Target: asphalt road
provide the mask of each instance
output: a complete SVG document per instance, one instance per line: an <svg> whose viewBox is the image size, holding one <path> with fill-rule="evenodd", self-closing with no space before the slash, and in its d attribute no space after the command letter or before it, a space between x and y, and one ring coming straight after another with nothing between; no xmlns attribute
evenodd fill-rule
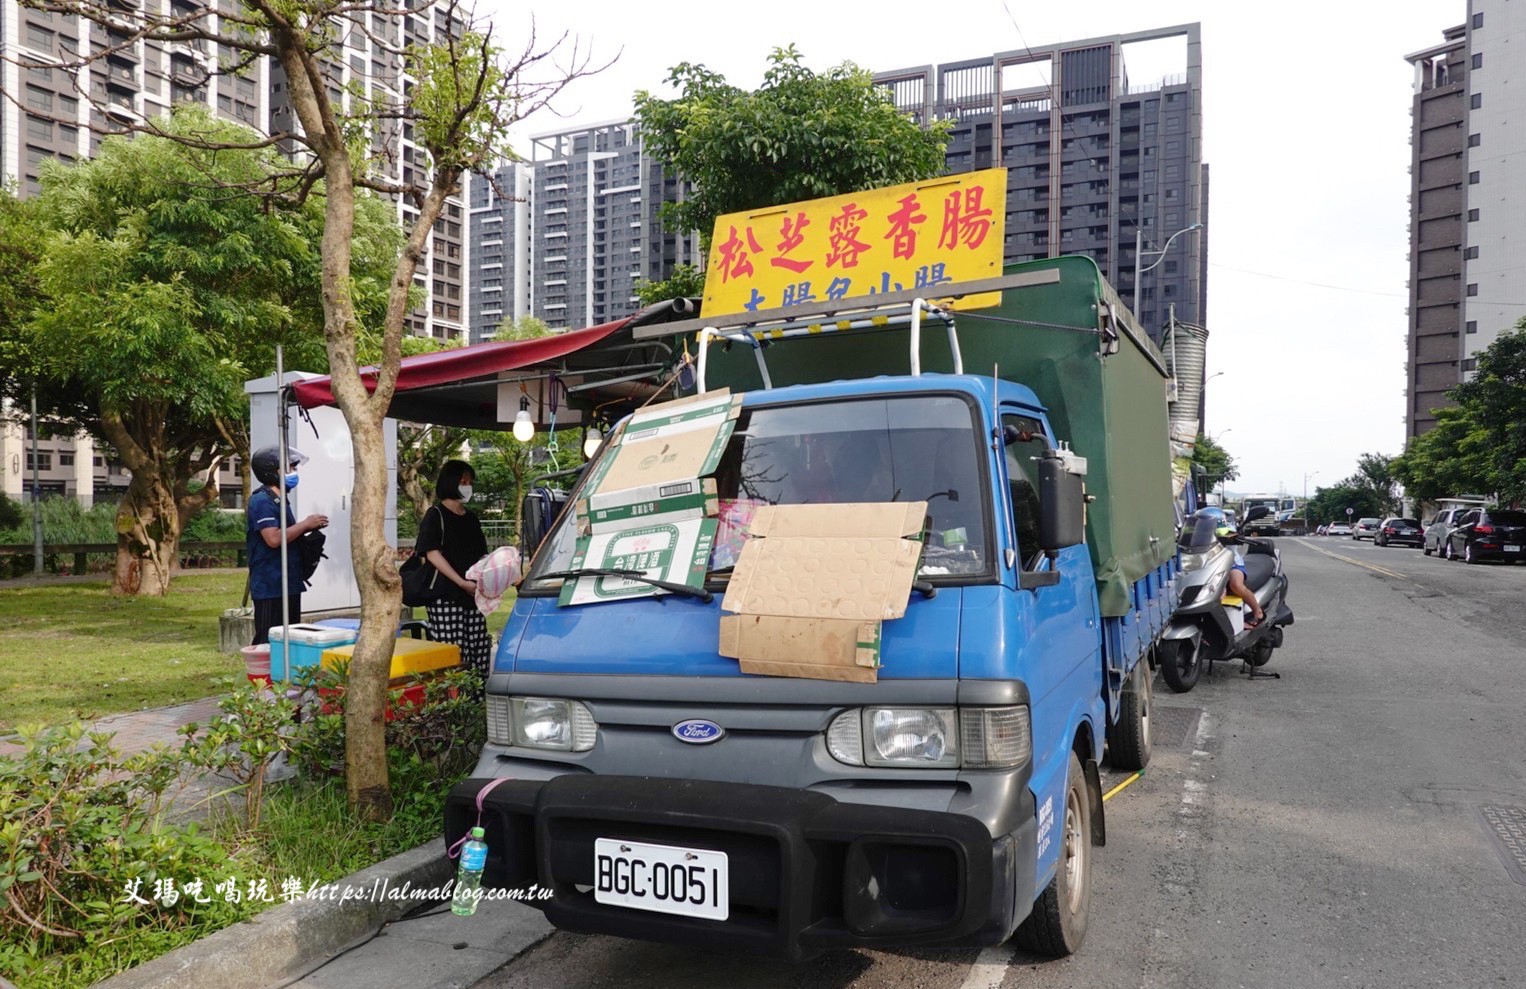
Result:
<svg viewBox="0 0 1526 989"><path fill-rule="evenodd" d="M1145 775L1107 803L1108 846L1096 850L1090 931L1080 954L1055 962L1004 948L937 952L837 952L798 967L764 959L557 933L481 982L478 987L664 989L730 987L981 989L1032 987L1268 987L1472 987L1526 985L1526 733L1519 711L1526 660L1526 566L1470 565L1423 557L1420 551L1315 537L1281 540L1297 622L1267 669L1283 678L1247 680L1235 664L1222 664L1189 694L1174 695L1156 681L1155 758ZM1517 836L1514 856L1490 834L1513 827Z"/></svg>

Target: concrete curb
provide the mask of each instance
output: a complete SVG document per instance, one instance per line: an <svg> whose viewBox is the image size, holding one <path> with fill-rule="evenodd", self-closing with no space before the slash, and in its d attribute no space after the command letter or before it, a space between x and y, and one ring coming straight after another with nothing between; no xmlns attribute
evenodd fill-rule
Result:
<svg viewBox="0 0 1526 989"><path fill-rule="evenodd" d="M454 864L445 856L443 839L435 840L331 884L340 891L334 899L304 898L279 906L96 984L96 989L181 989L187 985L205 989L260 989L293 980L427 901L372 895L377 888L398 891L407 883L414 891L442 886L452 878ZM346 889L352 890L352 899L340 899Z"/></svg>

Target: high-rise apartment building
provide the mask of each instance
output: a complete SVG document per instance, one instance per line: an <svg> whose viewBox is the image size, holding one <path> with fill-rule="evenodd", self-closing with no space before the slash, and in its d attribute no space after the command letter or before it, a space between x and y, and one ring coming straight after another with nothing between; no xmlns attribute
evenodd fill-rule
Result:
<svg viewBox="0 0 1526 989"><path fill-rule="evenodd" d="M530 295L533 313L554 328L580 328L628 315L637 308L637 279L662 280L677 263L699 263L697 237L667 232L657 214L663 201L678 196L677 184L659 164L643 153L639 130L634 121L622 121L532 136L533 212Z"/></svg>
<svg viewBox="0 0 1526 989"><path fill-rule="evenodd" d="M346 103L360 93L383 104L406 102L414 84L398 54L402 46L424 45L464 34L466 26L458 12L452 22L450 9L442 5L413 13L404 18L372 14L370 31L350 30L336 46L328 81L330 98L337 104ZM467 227L463 195L448 198L425 246L414 280L426 297L420 308L407 316L407 331L415 335L462 341L467 335L468 316L465 286ZM415 143L413 124L405 121L381 121L373 133L373 152L379 177L406 184L428 185L427 153ZM270 127L279 130L298 130L282 68L271 64ZM395 203L401 224L410 229L419 215L411 202L399 200Z"/></svg>
<svg viewBox="0 0 1526 989"><path fill-rule="evenodd" d="M1508 0L1469 0L1465 23L1445 30L1440 45L1405 56L1415 69L1412 103L1409 281L1406 410L1406 436L1420 436L1436 424L1434 410L1451 404L1445 393L1475 370L1476 355L1526 315L1526 198L1520 180L1526 172L1526 92L1519 83L1520 43L1526 36L1526 5Z"/></svg>
<svg viewBox="0 0 1526 989"><path fill-rule="evenodd" d="M515 320L531 314L531 258L529 246L532 230L531 191L534 173L526 164L515 162L496 169L490 177L472 176L469 193L469 288L468 311L472 344L489 339L505 320Z"/></svg>
<svg viewBox="0 0 1526 989"><path fill-rule="evenodd" d="M283 72L273 60L260 57L236 75L216 71L236 54L201 38L172 43L131 41L131 34L75 17L34 10L11 0L0 0L0 159L0 181L11 182L22 197L37 193L40 162L52 157L69 162L93 155L111 130L166 113L175 105L195 101L230 119L267 133L295 128ZM371 32L350 31L337 49L329 82L331 98L348 101L355 92L406 99L413 84L396 52L401 45L421 44L465 31L465 24L442 7L399 18L372 15ZM408 316L408 330L417 335L459 340L467 337L467 220L464 197L452 197L433 228L414 282L426 296L421 308ZM46 495L70 495L90 504L96 496L111 497L126 489L127 472L84 437L38 439L38 490ZM0 489L15 498L32 492L30 431L12 410L0 424ZM400 181L425 181L426 155L414 144L412 126L402 121L375 133L381 175ZM207 0L134 0L133 6L181 17L208 7ZM110 53L76 72L45 66L67 52L106 50ZM228 464L219 478L226 504L236 504L237 476ZM396 203L400 221L410 225L418 215L410 203ZM205 23L216 30L216 13Z"/></svg>
<svg viewBox="0 0 1526 989"><path fill-rule="evenodd" d="M1005 257L1012 262L1077 253L1090 255L1125 299L1133 299L1136 272L1136 243L1142 234L1144 268L1140 294L1140 321L1157 341L1174 305L1176 319L1201 326L1206 321L1207 167L1202 160L1202 87L1199 24L1193 24L999 53L971 60L875 73L875 81L889 90L897 106L922 120L947 119L955 123L947 150L948 173L1003 167L1009 169ZM1130 46L1165 42L1177 38L1186 51L1181 73L1162 78L1131 79L1124 58ZM1157 255L1172 235L1196 224L1205 225L1177 238L1169 252Z"/></svg>
<svg viewBox="0 0 1526 989"><path fill-rule="evenodd" d="M226 117L262 131L268 129L269 65L261 59L237 75L210 75L207 70L220 57L213 44L199 39L173 43L131 41L131 34L78 18L23 7L14 0L0 0L0 86L9 98L0 101L0 170L22 196L36 194L39 164L49 157L72 160L93 155L111 129L166 113L176 102L201 102ZM77 71L45 67L69 52L110 50L108 55ZM205 6L195 0L141 0L149 8L171 17Z"/></svg>

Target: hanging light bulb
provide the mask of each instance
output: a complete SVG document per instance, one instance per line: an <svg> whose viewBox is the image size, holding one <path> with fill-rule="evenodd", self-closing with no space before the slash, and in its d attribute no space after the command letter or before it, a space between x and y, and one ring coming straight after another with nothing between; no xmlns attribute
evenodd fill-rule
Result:
<svg viewBox="0 0 1526 989"><path fill-rule="evenodd" d="M529 410L529 402L527 397L522 397L520 401L520 409L516 415L512 430L512 436L521 443L529 443L535 436L535 425Z"/></svg>
<svg viewBox="0 0 1526 989"><path fill-rule="evenodd" d="M598 451L603 441L603 437L597 426L589 426L585 434L582 450L586 459L592 459Z"/></svg>

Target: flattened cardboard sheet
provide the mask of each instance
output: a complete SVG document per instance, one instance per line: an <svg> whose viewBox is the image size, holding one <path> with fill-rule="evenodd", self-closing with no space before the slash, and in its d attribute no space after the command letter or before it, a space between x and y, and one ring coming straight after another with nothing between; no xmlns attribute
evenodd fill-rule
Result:
<svg viewBox="0 0 1526 989"><path fill-rule="evenodd" d="M655 520L648 524L622 530L600 533L579 540L569 569L608 568L640 571L653 578L698 587L703 585L717 524L714 518L695 518L678 521ZM582 577L575 580L564 580L558 602L562 606L614 601L670 593L643 582L617 577Z"/></svg>
<svg viewBox="0 0 1526 989"><path fill-rule="evenodd" d="M921 554L920 536L926 512L926 502L759 506L749 526L749 537L736 563L722 607L731 614L721 619L720 654L740 659L742 672L875 683L880 659L880 622L904 615Z"/></svg>
<svg viewBox="0 0 1526 989"><path fill-rule="evenodd" d="M759 506L749 526L749 540L744 544L728 586L722 608L733 613L866 621L903 617L922 548L915 538L921 532L927 502L772 506Z"/></svg>
<svg viewBox="0 0 1526 989"><path fill-rule="evenodd" d="M588 485L589 495L578 504L579 517L589 518L598 510L700 493L697 480L713 473L731 436L741 405L741 396L732 396L725 389L698 397L654 406L637 413L627 422L614 448L602 459Z"/></svg>
<svg viewBox="0 0 1526 989"><path fill-rule="evenodd" d="M703 584L718 523L719 503L713 474L731 436L743 400L725 389L642 409L625 422L596 466L576 507L577 539L571 569L600 568L638 570L653 578L700 588ZM648 584L616 577L586 577L564 582L558 603L560 607L668 593Z"/></svg>
<svg viewBox="0 0 1526 989"><path fill-rule="evenodd" d="M740 657L740 671L750 674L797 677L867 683L876 683L881 622L875 621L825 620L753 615L725 615L720 622L720 655Z"/></svg>
<svg viewBox="0 0 1526 989"><path fill-rule="evenodd" d="M687 519L718 516L720 509L714 478L698 478L693 480L664 487L657 498L642 497L640 491L622 492L612 497L602 508L590 509L585 502L579 508L578 533L583 536L598 532L617 531L646 524L659 516L665 521L678 521Z"/></svg>

